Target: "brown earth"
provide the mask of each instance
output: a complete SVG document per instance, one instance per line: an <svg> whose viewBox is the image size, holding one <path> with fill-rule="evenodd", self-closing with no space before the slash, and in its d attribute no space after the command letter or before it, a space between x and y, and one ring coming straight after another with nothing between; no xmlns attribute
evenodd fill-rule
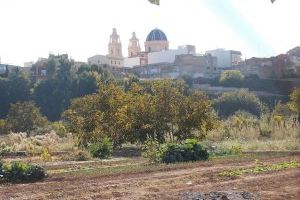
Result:
<svg viewBox="0 0 300 200"><path fill-rule="evenodd" d="M191 192L197 192L232 191L244 191L253 193L263 199L281 200L290 199L300 200L300 169L289 169L258 174L245 175L241 177L235 178L222 177L217 174L228 169L253 166L255 165L254 160L241 161L237 160L231 160L226 163L201 163L183 168L166 170L162 170L154 172L132 173L105 176L97 174L86 176L68 175L64 176L60 175L52 175L43 182L27 184L20 184L14 185L8 184L0 186L0 200L16 200L35 199L39 200L58 199L74 200L85 199L89 200L96 199L161 199L165 200L172 199L182 199L184 193ZM289 156L274 158L265 158L259 161L266 163L277 163L285 161L300 160L299 155Z"/></svg>

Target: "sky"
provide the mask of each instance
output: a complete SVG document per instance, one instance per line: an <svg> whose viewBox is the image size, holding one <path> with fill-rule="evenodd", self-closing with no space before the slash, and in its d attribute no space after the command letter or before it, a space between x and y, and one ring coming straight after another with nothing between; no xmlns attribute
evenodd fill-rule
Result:
<svg viewBox="0 0 300 200"><path fill-rule="evenodd" d="M87 61L87 58L97 54L106 55L108 50L108 41L113 27L117 28L118 34L120 35L123 47L123 55L127 57L127 48L132 32L136 32L143 49L145 39L150 31L155 28L163 30L167 36L170 43L170 48L175 49L179 46L189 44L195 45L198 53L203 53L207 50L222 48L242 51L243 58L258 57L266 57L283 53L296 46L300 46L300 0L278 0L273 4L268 0L161 0L161 5L157 6L149 3L148 0L0 0L0 55L2 63L13 64L23 66L24 62L35 61L40 57L48 57L49 53L59 54L68 53L70 57L78 61Z"/></svg>

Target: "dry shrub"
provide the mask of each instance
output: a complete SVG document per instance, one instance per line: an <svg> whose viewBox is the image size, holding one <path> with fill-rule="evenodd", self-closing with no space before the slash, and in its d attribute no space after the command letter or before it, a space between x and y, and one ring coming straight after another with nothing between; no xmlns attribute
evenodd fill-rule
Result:
<svg viewBox="0 0 300 200"><path fill-rule="evenodd" d="M28 136L27 133L12 133L4 137L2 143L10 147L15 151L25 151L34 155L42 153L43 149L47 149L49 152L58 151L65 151L72 150L74 147L74 142L72 134L67 134L66 137L62 138L57 135L54 131L49 132L51 133L47 133L43 135Z"/></svg>

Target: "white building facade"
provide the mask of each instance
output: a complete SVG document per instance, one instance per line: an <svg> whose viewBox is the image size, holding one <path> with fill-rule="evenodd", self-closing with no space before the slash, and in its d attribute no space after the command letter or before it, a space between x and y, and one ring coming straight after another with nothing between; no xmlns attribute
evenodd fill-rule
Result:
<svg viewBox="0 0 300 200"><path fill-rule="evenodd" d="M235 66L240 64L242 61L241 55L242 57L242 55L240 51L229 50L221 49L216 49L214 50L206 51L206 54L209 54L215 57L217 57L217 67L221 69L229 69Z"/></svg>

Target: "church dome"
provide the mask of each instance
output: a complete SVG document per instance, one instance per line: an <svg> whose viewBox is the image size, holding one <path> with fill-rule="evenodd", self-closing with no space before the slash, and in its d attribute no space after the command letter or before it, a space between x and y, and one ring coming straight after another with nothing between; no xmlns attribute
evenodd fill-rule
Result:
<svg viewBox="0 0 300 200"><path fill-rule="evenodd" d="M146 41L167 41L167 38L164 32L158 29L155 29L151 31L148 35Z"/></svg>

